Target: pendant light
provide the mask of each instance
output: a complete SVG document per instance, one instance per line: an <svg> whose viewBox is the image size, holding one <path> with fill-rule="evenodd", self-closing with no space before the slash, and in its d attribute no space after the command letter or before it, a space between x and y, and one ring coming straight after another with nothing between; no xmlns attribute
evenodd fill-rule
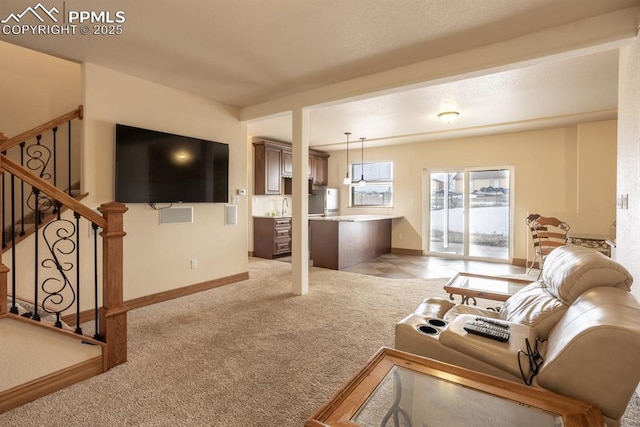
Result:
<svg viewBox="0 0 640 427"><path fill-rule="evenodd" d="M347 141L346 156L346 175L343 182L344 185L348 185L351 183L351 179L349 175L349 167L350 169L349 160L349 137L351 133L349 132L345 132L346 137Z"/></svg>
<svg viewBox="0 0 640 427"><path fill-rule="evenodd" d="M363 152L364 140L367 138L362 137L360 138L361 142L361 178L359 182L359 185L362 186L366 185L366 182L364 178L364 169L363 156Z"/></svg>

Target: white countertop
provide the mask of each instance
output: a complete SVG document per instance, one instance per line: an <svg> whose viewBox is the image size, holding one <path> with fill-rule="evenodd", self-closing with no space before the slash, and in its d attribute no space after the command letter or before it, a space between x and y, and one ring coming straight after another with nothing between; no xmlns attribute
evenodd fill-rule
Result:
<svg viewBox="0 0 640 427"><path fill-rule="evenodd" d="M308 216L308 220L321 221L340 221L349 222L370 221L392 219L398 219L403 218L403 216L397 215L366 215L352 215L330 216ZM262 218L291 218L291 215L278 215L274 216L266 215L253 215L253 217Z"/></svg>
<svg viewBox="0 0 640 427"><path fill-rule="evenodd" d="M341 216L312 217L309 218L309 220L320 221L342 221L347 222L370 221L396 219L403 218L399 215L343 215Z"/></svg>

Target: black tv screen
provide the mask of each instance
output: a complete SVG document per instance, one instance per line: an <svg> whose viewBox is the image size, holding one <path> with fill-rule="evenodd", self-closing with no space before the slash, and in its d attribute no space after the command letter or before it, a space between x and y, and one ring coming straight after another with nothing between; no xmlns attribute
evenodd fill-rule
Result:
<svg viewBox="0 0 640 427"><path fill-rule="evenodd" d="M228 203L229 146L227 144L128 126L116 123L115 144L116 148L115 193L115 200L124 203L171 203L175 202L208 203Z"/></svg>

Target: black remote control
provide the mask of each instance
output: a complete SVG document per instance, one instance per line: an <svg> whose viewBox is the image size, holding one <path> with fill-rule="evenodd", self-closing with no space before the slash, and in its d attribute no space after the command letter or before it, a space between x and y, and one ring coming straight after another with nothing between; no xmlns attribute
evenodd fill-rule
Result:
<svg viewBox="0 0 640 427"><path fill-rule="evenodd" d="M485 322L505 329L509 329L509 324L505 322L490 318L478 317L475 319L476 321Z"/></svg>
<svg viewBox="0 0 640 427"><path fill-rule="evenodd" d="M508 328L506 329L502 326L497 326L491 323L487 322L483 320L473 320L467 321L463 329L469 333L477 335L496 340L501 342L505 342L509 340L510 334Z"/></svg>

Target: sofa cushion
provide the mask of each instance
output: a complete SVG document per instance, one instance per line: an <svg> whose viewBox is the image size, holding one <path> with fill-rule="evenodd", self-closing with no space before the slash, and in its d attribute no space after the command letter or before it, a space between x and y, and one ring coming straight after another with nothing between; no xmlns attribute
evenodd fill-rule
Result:
<svg viewBox="0 0 640 427"><path fill-rule="evenodd" d="M552 251L545 260L542 275L542 279L550 293L569 305L584 292L595 287L616 287L629 291L633 279L629 273L624 267L608 257L595 250L577 245L565 245Z"/></svg>
<svg viewBox="0 0 640 427"><path fill-rule="evenodd" d="M509 324L510 336L507 342L501 342L469 333L464 329L465 323L478 317L471 314L461 314L456 318L440 334L439 342L445 346L475 358L483 362L505 371L516 377L529 377L531 373L527 363L518 363L521 356L521 350L525 349L525 337L533 346L536 341L536 333L534 329L518 324ZM523 372L519 371L522 367Z"/></svg>
<svg viewBox="0 0 640 427"><path fill-rule="evenodd" d="M549 293L544 283L540 282L534 282L522 289L510 297L504 304L500 312L500 318L507 321L522 324L533 328L539 338L546 339L551 329L559 320L567 310L567 306L555 297Z"/></svg>
<svg viewBox="0 0 640 427"><path fill-rule="evenodd" d="M498 312L493 310L471 306L464 304L456 304L441 317L444 321L450 322L457 318L458 316L463 315L469 315L487 317L494 318L498 318L499 316Z"/></svg>
<svg viewBox="0 0 640 427"><path fill-rule="evenodd" d="M444 298L436 297L432 297L424 300L422 302L415 311L415 313L425 317L439 318L442 319L447 312L456 305L454 303Z"/></svg>
<svg viewBox="0 0 640 427"><path fill-rule="evenodd" d="M582 294L569 308L567 312L551 332L544 353L545 361L536 379L538 385L554 392L597 405L602 411L604 416L613 420L619 420L634 393L640 379L640 305L630 292L611 287L597 287Z"/></svg>

